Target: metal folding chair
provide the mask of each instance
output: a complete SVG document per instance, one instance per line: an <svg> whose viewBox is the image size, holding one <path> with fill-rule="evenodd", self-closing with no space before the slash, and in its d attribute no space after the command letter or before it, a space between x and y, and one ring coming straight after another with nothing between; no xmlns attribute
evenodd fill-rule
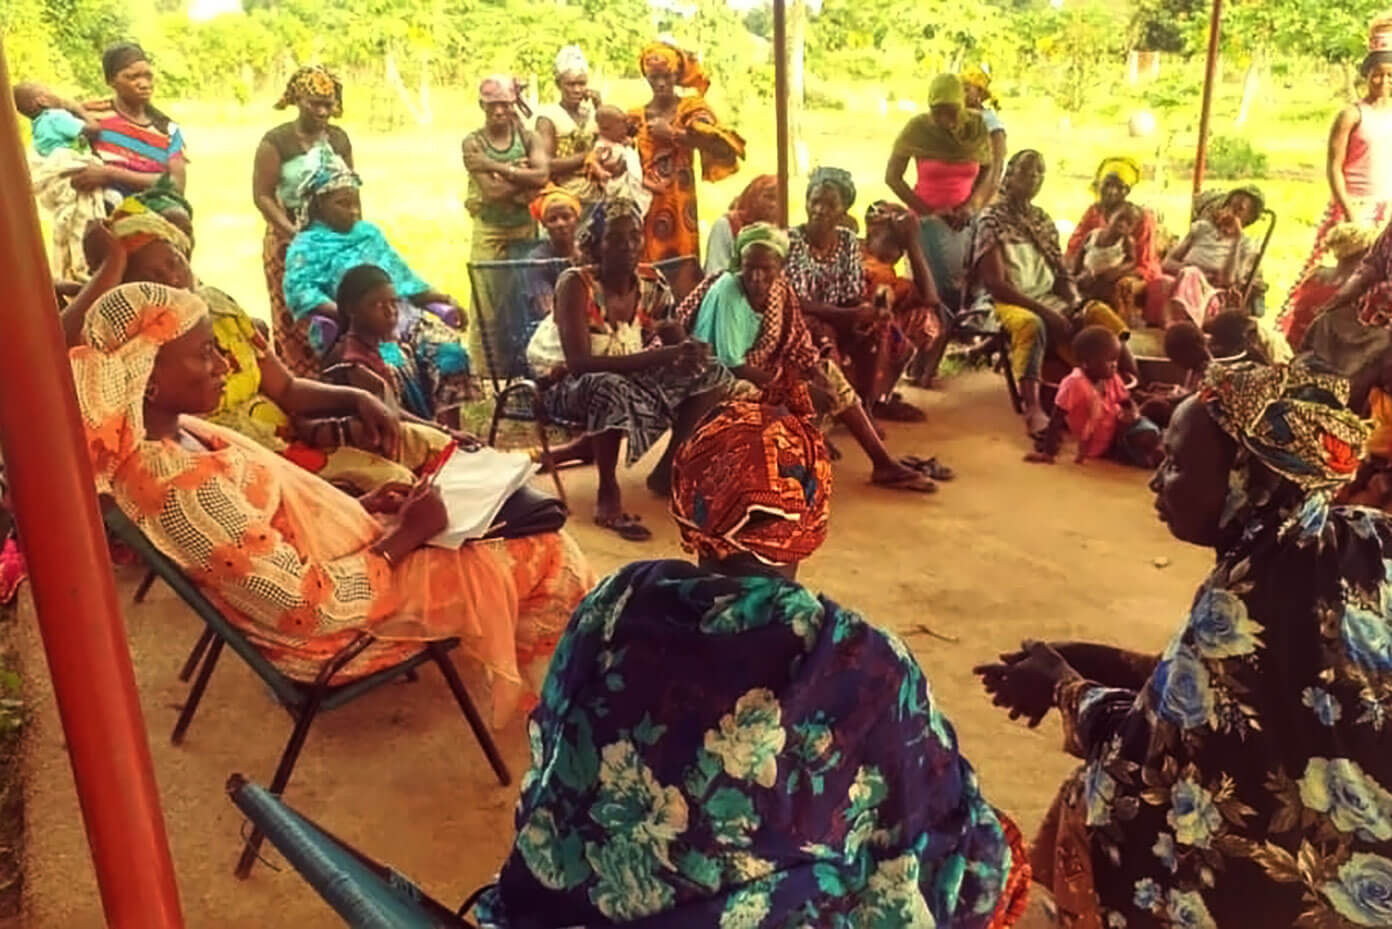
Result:
<svg viewBox="0 0 1392 929"><path fill-rule="evenodd" d="M402 874L368 857L280 801L276 795L234 773L226 785L231 800L270 841L313 889L354 929L473 929L473 924L464 919L481 890L470 897L457 911L433 899Z"/></svg>
<svg viewBox="0 0 1392 929"><path fill-rule="evenodd" d="M346 683L335 683L332 678L376 640L370 634L362 633L324 664L313 682L294 681L276 669L171 560L164 556L118 508L108 503L103 509L104 522L112 534L132 549L207 625L181 669L180 681L194 680L172 732L171 743L181 745L224 647L230 647L264 682L295 723L268 789L279 796L288 784L311 727L320 712L335 709L400 678L414 678L418 666L434 661L459 705L501 785L511 784L510 772L448 654L460 644L456 638L423 643L420 651L391 667ZM235 869L236 876L246 878L255 862L262 839L260 829L253 829Z"/></svg>

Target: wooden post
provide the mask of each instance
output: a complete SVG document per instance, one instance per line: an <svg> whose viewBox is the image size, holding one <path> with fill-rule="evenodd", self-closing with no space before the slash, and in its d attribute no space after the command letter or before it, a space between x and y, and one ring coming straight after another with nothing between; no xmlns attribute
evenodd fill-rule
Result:
<svg viewBox="0 0 1392 929"><path fill-rule="evenodd" d="M1213 93L1216 80L1219 40L1221 28L1222 0L1213 0L1211 15L1204 87L1202 96L1200 124L1193 178L1193 195L1196 199L1201 192L1205 172Z"/></svg>
<svg viewBox="0 0 1392 929"><path fill-rule="evenodd" d="M773 0L775 92L779 224L786 228L789 221L789 152L787 44L786 0Z"/></svg>
<svg viewBox="0 0 1392 929"><path fill-rule="evenodd" d="M0 441L51 678L106 919L111 929L183 929L184 925L149 748L77 402L15 112L0 105L0 251L7 267L0 369ZM12 98L7 66L0 48L0 101Z"/></svg>

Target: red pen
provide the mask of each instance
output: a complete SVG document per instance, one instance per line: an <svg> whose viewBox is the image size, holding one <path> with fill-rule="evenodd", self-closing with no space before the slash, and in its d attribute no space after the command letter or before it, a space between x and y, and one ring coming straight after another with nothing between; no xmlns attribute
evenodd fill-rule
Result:
<svg viewBox="0 0 1392 929"><path fill-rule="evenodd" d="M442 451L433 467L425 477L427 487L433 486L435 481L439 474L458 449L459 445L457 440L451 439Z"/></svg>

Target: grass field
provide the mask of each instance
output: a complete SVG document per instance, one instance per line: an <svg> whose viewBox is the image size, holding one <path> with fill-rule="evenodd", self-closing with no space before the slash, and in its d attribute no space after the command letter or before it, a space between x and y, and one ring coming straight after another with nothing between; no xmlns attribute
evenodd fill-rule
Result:
<svg viewBox="0 0 1392 929"><path fill-rule="evenodd" d="M1085 113L1065 114L1049 99L1028 95L1025 82L1005 83L1001 95L1011 150L1030 146L1043 151L1050 171L1039 201L1057 220L1076 220L1092 198L1087 184L1101 156L1130 153L1147 166L1148 175L1133 198L1157 211L1171 232L1182 233L1187 220L1192 159L1199 107L1194 68L1176 68L1154 84L1130 88L1118 68L1114 86L1097 88L1098 105ZM471 226L463 205L465 176L459 157L460 138L480 122L480 114L466 93L437 92L434 125L381 130L380 100L357 106L350 86L344 123L354 142L366 217L377 223L423 277L462 300L467 293L466 259ZM190 151L189 194L195 206L198 246L194 266L204 279L234 294L256 316L268 313L260 257L263 223L250 201L251 158L261 133L286 117L270 108L268 97L245 106L160 100L183 127ZM1269 157L1267 176L1241 179L1260 183L1280 220L1264 270L1272 288L1269 305L1278 305L1310 246L1313 226L1328 198L1323 172L1325 135L1340 102L1336 75L1322 73L1280 83L1268 81L1242 130L1233 128L1240 92L1238 79L1221 84L1214 108L1214 134L1244 137ZM845 108L808 111L803 121L809 164L835 164L852 170L860 188L857 212L873 199L890 196L881 176L890 145L910 111L884 101L886 88L862 85L839 88ZM717 87L710 97L717 110L740 109L737 128L749 141L749 159L739 175L700 190L702 225L716 219L751 176L775 168L774 121L771 107L733 97L738 89ZM1152 137L1131 139L1126 125L1131 114L1167 97L1179 105L1151 108L1159 125ZM606 99L627 107L643 102L645 87L636 81L603 86ZM923 99L923 81L895 87L902 99ZM794 179L793 222L801 220L802 180ZM1213 186L1230 186L1237 181L1214 181Z"/></svg>

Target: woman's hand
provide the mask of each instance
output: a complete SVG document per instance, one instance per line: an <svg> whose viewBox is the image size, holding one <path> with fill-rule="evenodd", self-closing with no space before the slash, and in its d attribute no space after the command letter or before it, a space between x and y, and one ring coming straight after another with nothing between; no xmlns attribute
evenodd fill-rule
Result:
<svg viewBox="0 0 1392 929"><path fill-rule="evenodd" d="M891 228L899 245L904 249L908 249L919 234L919 222L917 217L907 210L896 212L891 221Z"/></svg>
<svg viewBox="0 0 1392 929"><path fill-rule="evenodd" d="M409 497L413 489L412 485L399 482L389 482L359 498L359 502L368 513L375 514L386 514L390 515L398 513L405 502Z"/></svg>
<svg viewBox="0 0 1392 929"><path fill-rule="evenodd" d="M414 547L418 547L444 530L448 527L448 513L439 489L426 483L418 485L403 502L400 511L400 522L399 531L407 534L414 543Z"/></svg>
<svg viewBox="0 0 1392 929"><path fill-rule="evenodd" d="M486 445L479 437L467 432L440 426L457 444L459 451L466 452L473 452L482 448Z"/></svg>
<svg viewBox="0 0 1392 929"><path fill-rule="evenodd" d="M110 171L106 166L89 165L68 176L71 184L78 191L85 192L101 188L107 185L110 181Z"/></svg>
<svg viewBox="0 0 1392 929"><path fill-rule="evenodd" d="M972 671L980 676L987 692L992 695L994 705L1007 709L1012 720L1024 717L1033 729L1054 705L1054 691L1058 683L1080 677L1057 651L1042 642L1026 640L1020 652L1001 654L1000 662L976 666Z"/></svg>
<svg viewBox="0 0 1392 929"><path fill-rule="evenodd" d="M88 221L84 230L82 243L84 255L90 268L95 269L105 263L107 259L118 255L124 258L124 249L117 237L106 222L94 219Z"/></svg>
<svg viewBox="0 0 1392 929"><path fill-rule="evenodd" d="M710 346L704 342L688 339L672 347L673 355L673 364L680 370L689 374L697 374L706 369L710 359Z"/></svg>
<svg viewBox="0 0 1392 929"><path fill-rule="evenodd" d="M361 426L361 432L352 436L353 445L368 451L376 451L388 458L395 458L399 451L401 437L399 417L381 400L365 391L359 391L356 404L356 417L350 425L350 432L355 432L352 426Z"/></svg>
<svg viewBox="0 0 1392 929"><path fill-rule="evenodd" d="M761 389L766 387L774 381L773 373L758 367L746 364L735 369L733 373L738 377L753 384Z"/></svg>
<svg viewBox="0 0 1392 929"><path fill-rule="evenodd" d="M966 204L938 213L940 217L949 228L955 231L959 231L965 228L970 221L972 214Z"/></svg>
<svg viewBox="0 0 1392 929"><path fill-rule="evenodd" d="M666 120L650 120L647 125L648 134L655 140L672 143L679 143L685 135Z"/></svg>

